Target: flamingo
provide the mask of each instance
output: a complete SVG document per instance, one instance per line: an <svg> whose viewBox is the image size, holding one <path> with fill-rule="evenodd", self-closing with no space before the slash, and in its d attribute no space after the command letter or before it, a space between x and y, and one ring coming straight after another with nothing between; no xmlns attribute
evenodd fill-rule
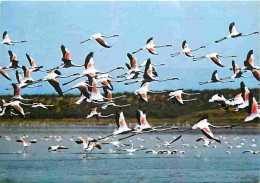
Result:
<svg viewBox="0 0 260 183"><path fill-rule="evenodd" d="M48 71L50 72L43 78L34 82L35 83L46 81L48 81L53 87L57 93L61 96L63 96L62 89L61 91L60 85L57 79L56 81L56 78L67 78L73 76L78 75L77 73L75 74L70 75L66 76L61 76L61 75L60 71L59 71L55 69L55 70Z"/></svg>
<svg viewBox="0 0 260 183"><path fill-rule="evenodd" d="M158 152L152 149L150 149L146 151L146 153L157 154L158 154Z"/></svg>
<svg viewBox="0 0 260 183"><path fill-rule="evenodd" d="M188 95L198 95L201 93L192 93L194 94L188 93L186 93L182 90L184 89L179 89L173 92L170 92L169 94L169 98L167 99L168 101L172 99L174 99L175 102L180 105L184 105L184 101L191 101L196 100L196 98L187 100L183 100L181 95L183 94Z"/></svg>
<svg viewBox="0 0 260 183"><path fill-rule="evenodd" d="M129 153L129 155L133 155L134 152L144 150L147 148L133 148L133 142L132 145L130 149L123 149L118 151L124 151Z"/></svg>
<svg viewBox="0 0 260 183"><path fill-rule="evenodd" d="M183 136L182 135L178 136L178 137L174 139L169 142L165 140L161 139L158 137L156 137L158 140L164 143L164 146L169 147L171 147L172 143L178 140Z"/></svg>
<svg viewBox="0 0 260 183"><path fill-rule="evenodd" d="M5 100L2 100L3 105L3 109L0 115L1 116L3 116L4 115L6 110L11 110L15 111L20 118L25 118L25 114L23 108L19 105L32 106L32 104L26 104L21 102L17 100L15 101L5 102Z"/></svg>
<svg viewBox="0 0 260 183"><path fill-rule="evenodd" d="M121 107L126 107L132 104L119 105L115 104L113 100L119 98L123 98L126 96L124 95L112 98L112 92L111 92L105 87L103 88L105 99L106 97L106 102L103 102L102 104L102 108L103 110L107 108L109 106L119 107L123 108Z"/></svg>
<svg viewBox="0 0 260 183"><path fill-rule="evenodd" d="M96 33L92 35L91 34L90 38L89 38L86 40L80 42L80 43L84 43L90 40L91 40L95 39L100 45L106 48L110 48L113 47L107 44L107 42L102 38L107 38L116 37L120 36L116 34L114 35L112 35L106 36L100 33Z"/></svg>
<svg viewBox="0 0 260 183"><path fill-rule="evenodd" d="M218 43L226 39L232 38L243 37L255 34L259 34L259 32L252 32L254 33L246 34L238 33L235 26L235 22L232 22L229 26L229 30L230 34L229 35L225 37L215 41L215 43Z"/></svg>
<svg viewBox="0 0 260 183"><path fill-rule="evenodd" d="M250 91L246 86L243 81L240 83L240 86L241 94L243 101L244 102L237 107L240 109L247 107L249 104L249 94L251 93Z"/></svg>
<svg viewBox="0 0 260 183"><path fill-rule="evenodd" d="M130 132L133 130L127 127L129 126L127 126L123 112L120 108L116 113L116 121L117 127L118 127L116 131L113 132L113 135L125 134Z"/></svg>
<svg viewBox="0 0 260 183"><path fill-rule="evenodd" d="M199 82L199 85L202 85L210 83L216 83L220 82L223 83L234 82L236 81L223 81L224 78L219 78L217 72L217 70L215 70L212 75L211 80L206 82Z"/></svg>
<svg viewBox="0 0 260 183"><path fill-rule="evenodd" d="M3 38L2 36L3 40L0 44L12 45L13 47L14 43L22 43L27 42L25 40L19 41L12 41L9 37L7 33L7 32L6 30L3 34Z"/></svg>
<svg viewBox="0 0 260 183"><path fill-rule="evenodd" d="M146 117L146 113L145 109L143 112L141 109L136 109L136 116L138 124L138 126L134 129L138 131L138 132L152 130L152 128L149 124Z"/></svg>
<svg viewBox="0 0 260 183"><path fill-rule="evenodd" d="M254 59L253 50L250 50L247 55L247 57L245 61L244 62L244 68L243 66L242 70L249 70L258 69L259 71L260 67L259 66L255 66L254 63Z"/></svg>
<svg viewBox="0 0 260 183"><path fill-rule="evenodd" d="M19 139L15 141L21 143L22 143L24 148L24 152L28 153L27 152L27 147L28 147L32 144L33 144L37 143L36 139L31 140L27 142L23 139Z"/></svg>
<svg viewBox="0 0 260 183"><path fill-rule="evenodd" d="M88 76L95 77L97 73L98 74L106 74L111 72L115 70L122 69L124 68L122 67L118 67L110 70L106 72L101 72L95 69L94 67L94 63L93 56L94 52L91 52L86 56L85 61L85 65L84 63L85 69L82 73L81 76L79 76L70 81L63 84L64 85L66 85L74 81L83 77ZM79 73L75 73L78 75L79 75Z"/></svg>
<svg viewBox="0 0 260 183"><path fill-rule="evenodd" d="M229 112L229 110L228 106L231 105L231 102L226 99L222 94L218 93L218 94L213 95L211 99L210 98L208 102L220 104L219 105L226 110L226 112Z"/></svg>
<svg viewBox="0 0 260 183"><path fill-rule="evenodd" d="M9 50L8 53L10 58L10 62L9 66L1 68L4 69L13 69L22 68L18 65L19 61L18 62L17 58L16 54Z"/></svg>
<svg viewBox="0 0 260 183"><path fill-rule="evenodd" d="M247 72L245 71L241 71L241 70L236 64L234 60L232 60L232 66L231 70L233 70L234 74L231 76L224 79L228 79L231 78L229 79L240 78L249 78L242 75L244 72Z"/></svg>
<svg viewBox="0 0 260 183"><path fill-rule="evenodd" d="M105 142L101 144L111 144L115 147L117 147L122 146L120 147L127 146L131 146L128 144L124 144L124 143L117 140L118 141Z"/></svg>
<svg viewBox="0 0 260 183"><path fill-rule="evenodd" d="M150 83L148 82L144 82L141 84L141 88L137 90L134 92L136 95L140 95L140 99L145 102L148 102L148 98L147 94L148 92L151 93L164 93L167 91L157 91L159 92L149 90L148 88Z"/></svg>
<svg viewBox="0 0 260 183"><path fill-rule="evenodd" d="M215 64L221 67L225 67L224 66L221 62L219 58L221 57L223 58L234 57L238 57L234 55L220 55L216 53L213 53L203 56L195 58L193 58L193 61L197 61L202 59L207 58L211 59Z"/></svg>
<svg viewBox="0 0 260 183"><path fill-rule="evenodd" d="M61 45L61 49L63 56L61 60L63 61L63 64L62 64L58 67L55 69L64 68L77 67L81 67L84 65L76 65L71 62L70 53L68 49L63 45Z"/></svg>
<svg viewBox="0 0 260 183"><path fill-rule="evenodd" d="M67 147L59 145L55 145L57 146L52 146L48 147L48 151L52 150L50 151L56 151L62 149L69 149Z"/></svg>
<svg viewBox="0 0 260 183"><path fill-rule="evenodd" d="M252 154L259 154L260 152L260 150L256 151L248 150L244 151L243 152L243 153L247 153L248 152Z"/></svg>
<svg viewBox="0 0 260 183"><path fill-rule="evenodd" d="M86 153L86 157L96 148L100 150L101 150L101 147L99 143L96 143L98 142L94 139L90 139L88 142L84 139L77 139L75 142L78 144L83 144L83 149Z"/></svg>
<svg viewBox="0 0 260 183"><path fill-rule="evenodd" d="M43 68L43 66L37 66L35 61L31 56L26 53L27 60L28 60L31 67L30 69L33 69L30 71L35 72L40 71L41 68Z"/></svg>
<svg viewBox="0 0 260 183"><path fill-rule="evenodd" d="M4 77L10 81L11 81L11 79L6 71L1 67L0 68L0 74Z"/></svg>
<svg viewBox="0 0 260 183"><path fill-rule="evenodd" d="M105 85L107 89L112 90L113 90L113 86L111 82L112 77L108 74L103 74L96 76L98 82L102 82L101 83L104 87Z"/></svg>
<svg viewBox="0 0 260 183"><path fill-rule="evenodd" d="M171 47L173 46L169 44L157 46L158 45L154 45L153 41L153 37L152 37L148 39L145 46L131 53L134 54L142 50L148 49L146 50L150 51L148 52L155 55L158 55L155 50L154 48L167 47Z"/></svg>
<svg viewBox="0 0 260 183"><path fill-rule="evenodd" d="M151 61L149 58L146 63L145 70L143 77L141 80L139 80L131 82L125 83L125 85L128 85L133 84L139 82L144 82L142 83L156 81L161 82L169 80L178 80L178 78L176 77L174 77L166 79L158 79L153 76L157 76L157 73L153 71L155 71L155 70L151 63Z"/></svg>
<svg viewBox="0 0 260 183"><path fill-rule="evenodd" d="M85 118L90 118L94 116L98 119L97 120L100 118L106 118L114 115L115 114L110 114L105 116L101 115L101 112L97 112L97 107L92 107L90 112L88 116Z"/></svg>
<svg viewBox="0 0 260 183"><path fill-rule="evenodd" d="M51 107L55 105L48 105L40 103L32 103L34 104L30 107L35 108L40 107L46 109L48 109L48 107Z"/></svg>
<svg viewBox="0 0 260 183"><path fill-rule="evenodd" d="M191 52L193 52L203 48L207 48L205 46L201 46L195 49L191 49L189 48L187 43L185 39L182 44L182 51L172 54L171 53L171 57L173 57L177 56L181 54L184 54L188 57L194 57Z"/></svg>
<svg viewBox="0 0 260 183"><path fill-rule="evenodd" d="M212 141L210 141L204 137L201 137L195 141L198 142L202 140L203 142L204 140L204 147L209 147L209 146Z"/></svg>
<svg viewBox="0 0 260 183"><path fill-rule="evenodd" d="M21 87L18 85L13 83L11 84L13 88L14 93L13 91L13 95L12 100L33 100L37 98L31 99L25 99L22 97L20 91L21 93ZM34 86L37 87L42 85L37 85L39 86ZM9 90L8 88L7 90Z"/></svg>
<svg viewBox="0 0 260 183"><path fill-rule="evenodd" d="M249 105L247 109L246 107L246 111L247 111L249 115L245 118L244 122L248 122L254 120L256 118L260 118L260 113L258 107L258 105L256 101L255 96L254 98L251 92L249 94Z"/></svg>
<svg viewBox="0 0 260 183"><path fill-rule="evenodd" d="M88 83L90 82L86 81L83 81L75 85L69 89L65 91L62 92L65 93L74 89L77 89L88 98L90 98L89 86Z"/></svg>

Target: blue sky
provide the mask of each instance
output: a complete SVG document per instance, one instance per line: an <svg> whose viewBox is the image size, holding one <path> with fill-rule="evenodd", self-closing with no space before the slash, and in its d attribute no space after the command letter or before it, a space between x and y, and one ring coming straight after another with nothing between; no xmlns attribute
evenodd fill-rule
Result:
<svg viewBox="0 0 260 183"><path fill-rule="evenodd" d="M154 63L165 62L166 66L157 68L160 79L176 76L181 80L161 83L152 82L149 89L156 90L169 89L173 90L178 88L191 89L238 88L242 79L249 88L257 87L258 82L253 78L237 79L235 83L225 84L212 84L199 86L198 81L208 81L213 71L218 69L219 77L226 77L232 75L230 69L232 58L222 59L222 63L227 67L221 68L208 59L195 62L183 55L171 59L170 54L181 50L182 41L186 39L190 49L203 45L208 48L194 52L195 57L215 52L226 55L237 55L236 62L241 68L249 50L254 49L255 64L259 66L259 35L227 40L215 45L214 41L229 34L228 27L231 22L235 22L237 30L244 33L249 33L260 30L259 22L260 18L259 2L141 2L52 2L1 2L1 32L8 31L9 37L14 40L26 39L28 43L12 46L0 45L0 66L5 66L9 64L9 57L7 52L9 49L17 54L20 65L29 65L24 53L27 53L35 59L38 65L42 65L46 68L51 68L60 65L62 55L59 47L64 44L71 52L72 61L77 64L82 64L90 51L94 51L94 59L97 69L103 71L119 66L123 66L128 61L126 54L143 46L149 37L154 37L154 43L158 45L163 44L172 44L173 48L162 48L157 50L158 56L149 54L146 50L135 55L139 63L148 58ZM93 40L82 45L80 42L96 32L100 32L104 34L119 34L121 37L107 39L108 43L114 47L110 49L104 49ZM53 89L48 83L44 83L42 88L24 89L21 94L46 93L55 93ZM122 84L114 84L116 92L133 91L139 88L140 84L126 86ZM10 94L13 92L3 90L10 87L10 82L0 76L0 94ZM60 69L63 76L76 72L82 72L83 68ZM43 77L44 73L38 73L31 75L35 80ZM8 71L9 75L16 81L14 71ZM123 74L123 71L115 71L111 75ZM77 82L62 87L63 91ZM68 80L58 79L62 84ZM246 74L248 76L252 76L251 72Z"/></svg>

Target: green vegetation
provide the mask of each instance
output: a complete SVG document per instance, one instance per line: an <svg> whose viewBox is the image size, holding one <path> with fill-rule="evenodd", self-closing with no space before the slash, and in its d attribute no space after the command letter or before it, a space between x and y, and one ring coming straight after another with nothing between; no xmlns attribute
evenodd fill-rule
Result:
<svg viewBox="0 0 260 183"><path fill-rule="evenodd" d="M124 104L128 103L132 105L123 109L126 120L129 123L136 123L135 115L136 115L135 108L141 107L147 110L148 122L154 125L164 124L173 125L171 124L180 125L187 125L192 124L198 120L202 114L209 114L209 121L213 122L213 124L218 124L222 125L227 124L235 124L243 121L247 114L245 111L234 112L234 108L230 107L230 112L226 114L225 110L214 104L207 103L198 107L197 105L202 104L209 100L216 93L221 92L227 99L231 98L240 93L240 89L223 89L219 90L206 90L200 91L188 90L184 91L188 93L200 92L202 95L190 96L183 95L183 99L187 99L197 97L196 101L187 102L182 106L175 104L171 101L166 101L168 95L164 94L148 94L149 103L140 102L139 96L132 93L119 93L112 95L115 96L125 95L128 97L124 99L117 99L116 104ZM10 123L14 124L19 123L33 123L68 124L114 124L114 118L105 119L101 119L97 122L95 118L89 119L85 119L90 110L90 106L87 104L76 105L75 102L80 96L68 94L63 97L63 98L56 95L23 95L24 98L38 98L33 102L40 102L44 104L51 104L55 106L48 109L24 107L25 112L32 112L26 116L26 119L20 119L14 116L14 120L10 120L7 115L1 117L1 123ZM102 110L102 114L106 115L107 114L115 113L117 108L113 107L109 107L105 110ZM258 102L259 100L260 89L251 89ZM1 99L10 100L12 96L8 95L9 96L1 96ZM251 125L259 125L254 123ZM101 112L101 109L97 110Z"/></svg>

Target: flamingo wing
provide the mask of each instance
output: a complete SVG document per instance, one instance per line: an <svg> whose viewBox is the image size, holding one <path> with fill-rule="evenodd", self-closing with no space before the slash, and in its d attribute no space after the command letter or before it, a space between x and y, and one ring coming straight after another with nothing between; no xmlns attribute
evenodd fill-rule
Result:
<svg viewBox="0 0 260 183"><path fill-rule="evenodd" d="M99 37L99 38L94 39L102 46L106 48L110 48L113 46L109 46L105 40L103 38Z"/></svg>
<svg viewBox="0 0 260 183"><path fill-rule="evenodd" d="M58 81L55 79L53 78L47 81L54 87L54 88L57 93L61 96L63 96L62 89L61 91L60 85Z"/></svg>
<svg viewBox="0 0 260 183"><path fill-rule="evenodd" d="M27 54L26 55L26 56L31 66L32 67L36 67L36 64L34 59Z"/></svg>

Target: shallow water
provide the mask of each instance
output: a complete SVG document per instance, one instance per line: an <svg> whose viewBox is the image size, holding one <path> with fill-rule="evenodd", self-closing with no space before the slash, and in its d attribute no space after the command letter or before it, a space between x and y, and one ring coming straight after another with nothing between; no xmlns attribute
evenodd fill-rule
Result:
<svg viewBox="0 0 260 183"><path fill-rule="evenodd" d="M204 147L202 142L196 143L196 139L203 136L199 131L192 133L187 133L183 134L182 139L174 143L171 149L177 149L179 153L170 155L162 154L158 155L146 154L146 150L135 152L132 156L126 153L113 148L112 145L103 145L101 150L95 149L89 157L85 158L81 145L76 144L75 141L78 136L87 137L87 136L96 137L102 134L108 134L112 132L113 128L107 127L56 126L44 127L20 126L1 126L0 131L1 138L0 142L0 182L107 182L138 182L142 183L151 182L253 182L259 182L259 154L241 153L245 150L259 150L260 144L260 135L255 133L248 134L249 129L230 130L226 129L219 131L212 130L222 140L222 144L213 143L210 147ZM180 135L174 131L168 132L139 135L123 141L128 144L133 143L134 147L142 145L148 149L152 148L156 150L167 148L163 144L156 139L157 136L168 141ZM32 145L27 149L27 153L23 153L23 149L22 144L15 142L17 138L27 134L29 139L37 139L37 143ZM57 144L67 146L69 150L62 150L58 152L48 152L48 146ZM241 139L246 139L247 143L240 148L234 147L244 140ZM53 136L61 135L63 140L58 143ZM48 142L40 139L50 135L52 136ZM9 141L5 139L6 134L12 139ZM189 144L189 147L182 147L182 143ZM233 147L232 149L227 148L230 142ZM251 144L257 144L257 147L250 147ZM180 154L179 150L185 151L185 154ZM117 149L131 148L129 147L121 147ZM259 131L254 128L253 132ZM232 152L228 155L226 151ZM74 141L69 141L72 137ZM161 147L156 147L157 143ZM213 149L213 145L218 146ZM252 142L253 137L256 141ZM196 144L197 148L193 148Z"/></svg>

